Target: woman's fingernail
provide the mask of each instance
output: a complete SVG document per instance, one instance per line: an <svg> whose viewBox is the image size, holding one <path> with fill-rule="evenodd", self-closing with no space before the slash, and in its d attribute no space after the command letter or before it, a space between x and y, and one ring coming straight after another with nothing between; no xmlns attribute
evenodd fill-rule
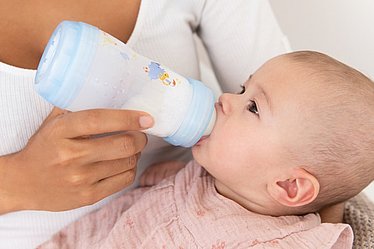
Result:
<svg viewBox="0 0 374 249"><path fill-rule="evenodd" d="M141 116L139 119L140 126L143 128L148 128L152 126L153 124L153 118L149 116Z"/></svg>

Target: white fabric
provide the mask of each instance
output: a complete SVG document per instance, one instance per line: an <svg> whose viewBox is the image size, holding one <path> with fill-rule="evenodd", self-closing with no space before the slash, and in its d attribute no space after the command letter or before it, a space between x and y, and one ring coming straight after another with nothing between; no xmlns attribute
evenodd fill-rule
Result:
<svg viewBox="0 0 374 249"><path fill-rule="evenodd" d="M167 66L182 75L200 80L198 57L192 33L197 33L207 50L217 77L223 90L236 92L240 90L239 85L261 64L266 60L289 49L287 40L281 32L274 18L268 2L264 0L180 0L176 1L168 0L142 0L137 22L133 32L127 44L140 54L144 55ZM36 94L33 89L34 70L27 70L0 63L0 155L4 155L21 150L51 110L52 106L47 103ZM7 248L33 248L67 224L88 212L101 206L114 197L112 196L96 204L91 206L65 212L24 211L5 214L0 216L0 249ZM190 158L189 150L172 147L158 138L150 137L148 145L142 154L142 158L139 164L139 176L144 167L150 163L167 159L178 158L186 160ZM211 86L213 82L204 82Z"/></svg>

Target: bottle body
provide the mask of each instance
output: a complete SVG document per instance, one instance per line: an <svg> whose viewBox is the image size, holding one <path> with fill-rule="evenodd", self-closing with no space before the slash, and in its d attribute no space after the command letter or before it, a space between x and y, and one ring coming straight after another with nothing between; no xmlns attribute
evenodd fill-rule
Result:
<svg viewBox="0 0 374 249"><path fill-rule="evenodd" d="M170 143L187 147L192 146L204 133L208 133L214 123L215 117L213 93L200 82L188 79L160 64L133 51L125 44L108 34L88 24L64 21L57 27L48 44L39 65L35 81L38 93L50 102L58 107L72 111L99 108L106 108L140 110L147 112L153 116L155 123L153 127L144 132L164 138ZM189 137L179 138L175 142L173 136L181 137L175 133L186 133L186 129L193 131L183 135ZM190 110L194 100L198 110ZM185 120L187 116L197 119L189 121ZM187 127L181 132L181 126ZM200 106L205 106L203 113ZM206 116L210 117L207 122ZM192 140L191 136L197 137Z"/></svg>

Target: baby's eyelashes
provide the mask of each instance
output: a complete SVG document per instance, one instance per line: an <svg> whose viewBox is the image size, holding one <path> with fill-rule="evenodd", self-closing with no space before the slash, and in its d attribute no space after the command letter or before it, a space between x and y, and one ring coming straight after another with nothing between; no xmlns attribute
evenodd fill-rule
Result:
<svg viewBox="0 0 374 249"><path fill-rule="evenodd" d="M249 100L249 102L247 106L248 111L252 112L252 113L257 115L259 114L256 102L253 100ZM244 94L246 90L245 85L241 84L240 86L242 90L236 94Z"/></svg>
<svg viewBox="0 0 374 249"><path fill-rule="evenodd" d="M259 114L256 102L252 100L249 100L249 103L247 107L248 111L252 112L252 113L257 115Z"/></svg>
<svg viewBox="0 0 374 249"><path fill-rule="evenodd" d="M244 93L246 89L244 85L242 84L239 86L241 87L241 91L236 94L243 94Z"/></svg>

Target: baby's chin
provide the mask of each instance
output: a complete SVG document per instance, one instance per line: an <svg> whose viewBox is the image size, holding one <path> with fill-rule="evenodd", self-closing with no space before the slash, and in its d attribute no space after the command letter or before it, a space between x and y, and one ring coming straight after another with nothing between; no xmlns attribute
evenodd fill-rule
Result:
<svg viewBox="0 0 374 249"><path fill-rule="evenodd" d="M197 145L194 145L191 149L192 155L195 161L197 161L198 156L198 152L200 148L199 147L201 146Z"/></svg>
<svg viewBox="0 0 374 249"><path fill-rule="evenodd" d="M191 149L194 160L199 164L204 167L204 164L210 161L208 157L209 157L209 153L210 137L209 135L207 136L203 136Z"/></svg>
<svg viewBox="0 0 374 249"><path fill-rule="evenodd" d="M205 143L206 141L210 136L208 135L204 135L206 136L202 136L199 140L194 146L195 148L195 146L199 146Z"/></svg>
<svg viewBox="0 0 374 249"><path fill-rule="evenodd" d="M202 165L203 161L201 157L201 153L202 153L204 152L200 149L202 149L200 145L194 145L191 150L192 152L193 159L199 164Z"/></svg>

